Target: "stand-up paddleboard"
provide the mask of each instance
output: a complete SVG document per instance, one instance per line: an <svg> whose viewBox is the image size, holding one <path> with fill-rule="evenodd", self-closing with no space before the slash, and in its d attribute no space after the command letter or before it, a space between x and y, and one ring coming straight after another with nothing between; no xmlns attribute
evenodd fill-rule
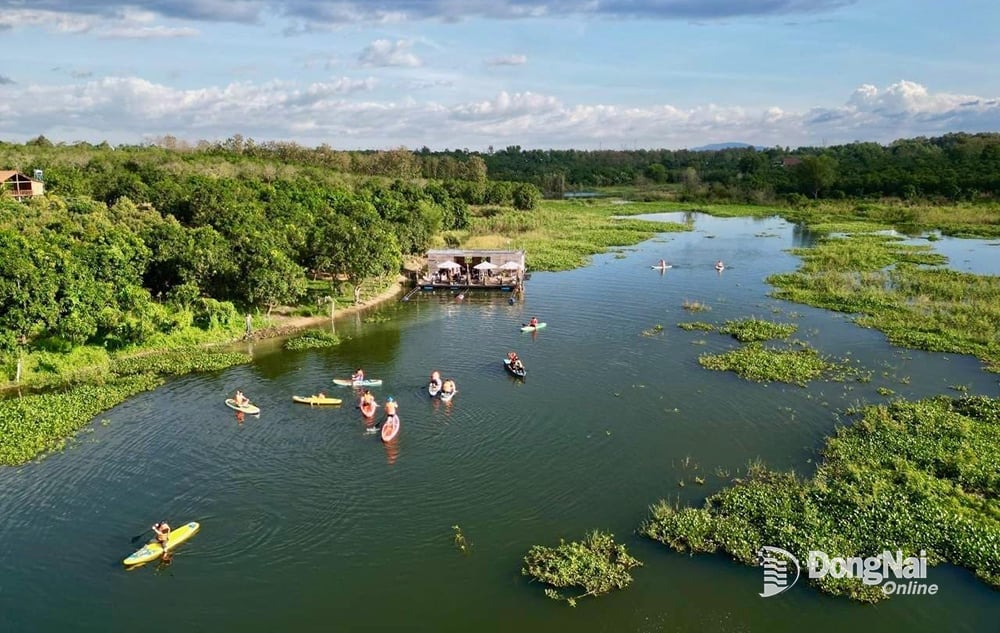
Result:
<svg viewBox="0 0 1000 633"><path fill-rule="evenodd" d="M342 400L337 398L315 396L304 397L300 396L292 396L292 400L295 402L313 405L338 405L342 404Z"/></svg>
<svg viewBox="0 0 1000 633"><path fill-rule="evenodd" d="M260 413L260 409L256 406L252 404L238 405L234 399L226 399L225 404L232 409L242 412L246 414L255 415Z"/></svg>
<svg viewBox="0 0 1000 633"><path fill-rule="evenodd" d="M667 265L661 266L657 265L653 266L650 266L651 269L660 270L672 269L672 265Z"/></svg>
<svg viewBox="0 0 1000 633"><path fill-rule="evenodd" d="M123 564L130 567L146 563L160 558L163 554L163 548L154 538L141 548L123 560ZM167 550L172 551L177 546L191 538L200 529L200 524L196 522L190 522L176 529L172 530L168 536L167 545Z"/></svg>
<svg viewBox="0 0 1000 633"><path fill-rule="evenodd" d="M373 417L377 408L379 405L373 402L369 405L364 403L359 406L361 412L364 417L369 418Z"/></svg>
<svg viewBox="0 0 1000 633"><path fill-rule="evenodd" d="M440 392L443 384L432 381L428 385L428 392L431 397L436 397Z"/></svg>
<svg viewBox="0 0 1000 633"><path fill-rule="evenodd" d="M540 322L537 326L524 325L519 329L523 332L526 332L535 331L535 330L544 328L548 325L544 322Z"/></svg>
<svg viewBox="0 0 1000 633"><path fill-rule="evenodd" d="M440 392L440 400L447 402L451 400L457 392L457 388L450 392L443 392L445 391Z"/></svg>
<svg viewBox="0 0 1000 633"><path fill-rule="evenodd" d="M359 381L353 381L350 379L333 379L333 383L339 386L369 387L372 386L381 386L383 382L381 379L367 379Z"/></svg>
<svg viewBox="0 0 1000 633"><path fill-rule="evenodd" d="M386 419L381 428L381 437L384 442L392 441L398 435L400 423L398 415L392 415Z"/></svg>
<svg viewBox="0 0 1000 633"><path fill-rule="evenodd" d="M526 374L526 369L518 370L512 367L511 363L509 359L503 359L504 366L506 370L515 376L520 378L524 378Z"/></svg>

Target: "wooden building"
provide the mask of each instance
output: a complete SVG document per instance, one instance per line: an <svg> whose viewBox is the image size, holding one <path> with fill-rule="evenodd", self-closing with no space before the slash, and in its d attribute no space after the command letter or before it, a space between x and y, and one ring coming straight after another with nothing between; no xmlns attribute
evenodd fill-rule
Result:
<svg viewBox="0 0 1000 633"><path fill-rule="evenodd" d="M512 291L519 290L525 276L525 250L477 250L449 249L447 250L431 250L426 253L427 268L417 279L417 285L424 289L431 290L436 288L469 289L473 288Z"/></svg>
<svg viewBox="0 0 1000 633"><path fill-rule="evenodd" d="M0 170L0 189L17 199L27 198L44 195L44 183L13 170Z"/></svg>

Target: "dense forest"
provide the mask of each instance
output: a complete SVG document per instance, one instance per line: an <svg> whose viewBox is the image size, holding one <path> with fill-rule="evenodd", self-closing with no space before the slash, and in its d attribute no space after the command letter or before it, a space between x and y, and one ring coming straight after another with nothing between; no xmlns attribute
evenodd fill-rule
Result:
<svg viewBox="0 0 1000 633"><path fill-rule="evenodd" d="M19 201L0 191L0 357L32 341L51 349L87 343L114 349L142 343L158 332L167 333L194 325L206 328L237 319L237 308L269 310L278 305L294 304L305 294L307 276L336 275L357 287L372 279L395 277L405 256L423 252L440 232L467 226L470 200L488 197L498 204L532 208L540 195L532 185L486 181L483 173L474 180L423 180L357 176L314 165L282 161L273 156L248 156L227 150L180 152L157 147L53 146L42 139L25 145L0 144L0 166L32 174L34 169L43 169L47 195Z"/></svg>

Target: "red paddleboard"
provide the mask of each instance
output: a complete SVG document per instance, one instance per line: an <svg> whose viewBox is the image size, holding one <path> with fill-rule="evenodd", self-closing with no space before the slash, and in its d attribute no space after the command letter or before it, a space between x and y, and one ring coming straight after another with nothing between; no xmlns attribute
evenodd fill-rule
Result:
<svg viewBox="0 0 1000 633"><path fill-rule="evenodd" d="M397 415L389 416L381 428L381 437L384 442L392 441L398 434L400 425L399 419Z"/></svg>

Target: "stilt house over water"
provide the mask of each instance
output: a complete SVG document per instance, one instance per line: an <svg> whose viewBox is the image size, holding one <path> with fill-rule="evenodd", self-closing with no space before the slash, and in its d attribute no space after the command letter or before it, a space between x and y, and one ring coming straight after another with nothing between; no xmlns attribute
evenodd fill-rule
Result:
<svg viewBox="0 0 1000 633"><path fill-rule="evenodd" d="M515 290L520 287L525 275L525 250L476 250L448 249L427 251L427 268L417 280L417 285L426 289L441 288L476 288L510 290Z"/></svg>

